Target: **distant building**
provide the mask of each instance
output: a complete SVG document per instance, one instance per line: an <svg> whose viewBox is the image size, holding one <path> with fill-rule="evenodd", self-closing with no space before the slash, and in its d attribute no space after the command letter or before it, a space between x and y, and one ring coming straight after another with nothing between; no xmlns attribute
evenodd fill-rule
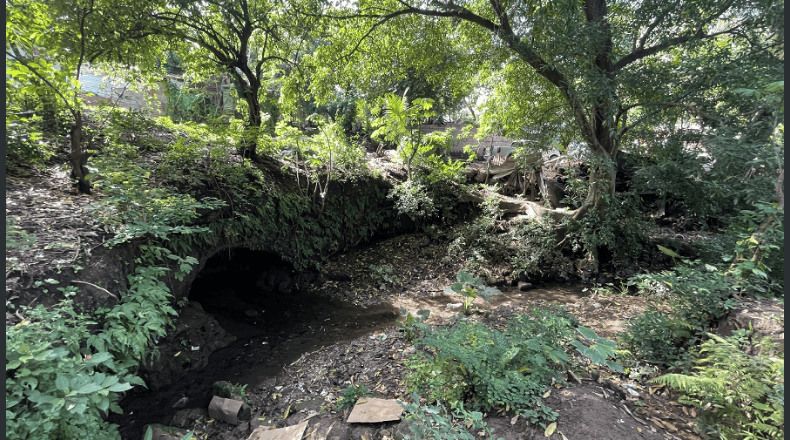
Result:
<svg viewBox="0 0 790 440"><path fill-rule="evenodd" d="M156 89L149 89L142 91L132 90L129 83L114 79L107 75L96 71L88 67L83 69L80 80L85 101L92 106L102 102L113 102L124 108L136 110L147 108L151 110L154 116L160 116L167 113L169 100L168 93L168 83L180 91L186 83L182 77L174 75L167 75L164 81L160 82ZM206 94L206 98L212 107L218 109L219 114L232 114L235 108L235 100L231 94L232 86L229 79L223 77L200 83L196 87Z"/></svg>

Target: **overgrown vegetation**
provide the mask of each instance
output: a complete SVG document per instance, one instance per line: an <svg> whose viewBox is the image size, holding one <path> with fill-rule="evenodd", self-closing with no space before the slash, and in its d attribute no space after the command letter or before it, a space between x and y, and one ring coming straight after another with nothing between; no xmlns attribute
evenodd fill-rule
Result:
<svg viewBox="0 0 790 440"><path fill-rule="evenodd" d="M424 335L415 344L426 347L427 351L417 353L405 361L409 371L405 381L408 389L426 398L429 402L457 409L467 404L472 408L487 411L497 408L512 409L534 425L556 420L557 413L542 403L541 397L552 383L563 380L559 374L572 365L570 354L575 346L580 355L599 365L607 365L620 372L623 368L615 363L615 344L578 325L578 321L564 310L538 309L527 315L518 315L508 320L503 330L489 327L478 321L460 318L448 328L423 328ZM574 338L575 326L589 345Z"/></svg>
<svg viewBox="0 0 790 440"><path fill-rule="evenodd" d="M588 279L611 272L655 304L631 321L619 339L634 361L685 370L656 379L686 393L684 401L703 410L702 429L721 438L779 438L783 429L781 386L774 383L784 362L762 341L760 354L747 353L746 333L724 339L708 333L742 296L783 297L784 280L783 187L783 5L779 2L727 1L688 2L665 7L659 2L559 2L551 7L436 1L416 8L403 1L284 4L263 0L208 4L130 0L122 7L106 0L7 2L6 170L24 177L63 163L82 194L99 191L89 211L101 228L113 234L105 245L132 248L126 291L106 291L118 301L88 316L72 299L77 287L62 284L54 308L25 307L6 301L18 319L6 332L8 438L118 439L118 433L104 421L121 393L142 382L135 375L139 364L156 356L153 341L164 335L176 312L166 279L184 280L198 262L193 252L224 244L271 249L300 270L319 268L326 256L358 244L386 225L408 226L452 239L444 259L468 268L449 289L462 297L463 313L472 315L474 298L497 294L483 279ZM449 328L431 329L425 313L407 314L402 334L427 349L408 360L408 385L438 406L411 404L407 419L415 436L442 438L469 435L458 423L487 431L478 409L513 408L532 422L551 421L555 413L539 403L542 390L571 362L571 347L593 362L620 371L614 345L559 311L538 311L511 319L503 330L462 318ZM495 133L519 140L516 160L537 179L542 149L575 150L578 162L556 172L564 182L568 208L506 218L496 186L483 203L467 209L480 214L456 230L439 230L458 221L461 195L471 189L462 176L465 163L447 157L457 138L449 130L424 134L419 126L447 119L475 121L479 136ZM88 112L84 75L88 66L100 73L123 67L122 88L157 90L163 73L182 75L190 87L170 88L166 118L120 109L116 90L108 103ZM384 183L365 166L365 150L372 140L395 148L394 162L406 169L405 181ZM20 229L15 218L6 218L7 250L34 247L36 231ZM220 118L219 98L200 86L213 81L233 85L236 113ZM386 266L370 266L370 279L387 286L400 281ZM669 237L656 249L656 218L666 234L697 233L689 245ZM52 279L31 279L29 284L49 296ZM7 275L23 271L23 262L7 257ZM622 156L627 149L632 174L623 182ZM332 20L353 13L355 20Z"/></svg>
<svg viewBox="0 0 790 440"><path fill-rule="evenodd" d="M383 220L383 214L374 208L384 199L384 191L370 186L367 197L330 192L335 179L323 181L321 198L308 193L290 193L266 183L262 173L248 163L229 161L233 145L205 127L150 121L133 113L113 111L108 115L114 122L104 133L103 155L97 160L96 185L105 197L93 204L92 214L114 233L107 246L134 244L137 254L126 292L116 292L119 300L114 307L97 309L92 317L76 312L72 300L64 300L51 310L18 308L26 320L7 331L7 411L9 417L9 438L78 438L91 439L118 438L118 433L103 420L109 410L117 411L118 394L144 382L135 375L139 365L157 355L152 340L163 337L175 313L171 293L163 280L171 276L181 280L198 262L189 252L222 239L230 242L269 243L301 267L319 265L323 255L368 237ZM187 135L171 145L138 139L133 133L166 132L165 127L184 130ZM6 234L20 247L32 241L10 223ZM163 156L157 164L139 161L142 149L152 147ZM336 176L348 171L337 167ZM312 166L323 169L321 161Z"/></svg>
<svg viewBox="0 0 790 440"><path fill-rule="evenodd" d="M691 372L666 374L654 379L653 382L668 385L683 392L678 402L693 406L701 410L702 414L698 419L699 429L708 435L724 440L741 439L784 439L784 357L782 351L777 351L775 345L768 337L752 340L749 330L741 330L726 338L713 334L706 334L709 338L694 352L695 364Z"/></svg>

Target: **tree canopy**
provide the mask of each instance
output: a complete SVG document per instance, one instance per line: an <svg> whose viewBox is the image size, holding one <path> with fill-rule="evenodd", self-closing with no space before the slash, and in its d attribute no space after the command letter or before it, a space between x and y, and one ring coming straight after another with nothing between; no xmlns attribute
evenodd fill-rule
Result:
<svg viewBox="0 0 790 440"><path fill-rule="evenodd" d="M589 148L591 160L597 164L586 203L576 213L577 218L614 191L615 172L610 164L634 129L650 121L654 126L678 117L700 118L706 123L719 123L722 119L710 98L711 86L724 79L745 68L745 58L760 57L769 64L760 70L777 80L783 55L779 49L783 41L782 5L771 1L708 0L677 3L592 0L578 1L436 1L426 2L393 0L381 2L356 2L325 13L343 22L334 50L326 50L325 56L345 59L349 75L374 76L388 73L380 67L372 73L358 66L383 66L404 50L403 35L408 35L412 45L451 42L428 50L421 46L410 54L409 63L423 66L437 61L452 48L463 47L471 62L447 75L468 77L482 71L494 94L488 108L506 131L516 133L545 120L557 129L573 129ZM383 47L374 53L380 61L365 62L370 47ZM564 119L573 124L557 124Z"/></svg>

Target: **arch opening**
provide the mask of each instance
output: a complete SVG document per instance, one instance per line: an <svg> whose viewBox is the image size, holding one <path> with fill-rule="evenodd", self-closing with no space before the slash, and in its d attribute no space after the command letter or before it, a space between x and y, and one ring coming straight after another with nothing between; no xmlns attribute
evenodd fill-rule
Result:
<svg viewBox="0 0 790 440"><path fill-rule="evenodd" d="M293 267L274 253L233 247L222 251L209 258L192 283L188 295L189 303L180 310L175 327L158 345L163 363L154 370L149 370L148 383L152 376L172 378L161 386L133 392L120 402L125 414L112 414L109 420L120 425L123 439L139 438L144 425L150 423L168 423L177 412L193 408L206 408L210 402L212 384L220 380L253 387L279 373L283 367L298 359L302 354L349 340L394 324L398 314L394 306L387 304L370 307L361 307L319 295L309 287L316 274L294 272Z"/></svg>

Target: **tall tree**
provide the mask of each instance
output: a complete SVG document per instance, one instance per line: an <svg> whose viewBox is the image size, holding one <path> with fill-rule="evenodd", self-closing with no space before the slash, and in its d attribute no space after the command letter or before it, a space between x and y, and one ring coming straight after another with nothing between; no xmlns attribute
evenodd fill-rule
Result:
<svg viewBox="0 0 790 440"><path fill-rule="evenodd" d="M153 15L159 24L158 31L164 35L185 41L180 47L187 69L197 70L202 69L229 75L232 79L240 98L247 102L247 139L242 148L242 155L253 158L256 154L256 144L254 140L262 126L262 103L267 101L265 82L279 74L284 67L292 64L298 55L305 34L310 27L297 21L288 2L268 0L241 0L235 1L211 0L177 0ZM276 123L275 116L276 104L268 97L270 119L264 128L272 135Z"/></svg>
<svg viewBox="0 0 790 440"><path fill-rule="evenodd" d="M6 37L6 56L9 61L8 72L23 90L39 95L54 94L72 118L69 159L72 167L72 177L77 179L79 191L86 194L91 194L91 187L86 166L88 157L83 140L83 106L79 81L83 67L89 63L108 61L145 67L152 58L153 45L140 45L139 41L153 34L141 21L145 10L155 4L147 1L130 1L120 5L107 0L47 1L11 0L6 3L7 24Z"/></svg>
<svg viewBox="0 0 790 440"><path fill-rule="evenodd" d="M607 197L613 195L616 169L612 164L629 132L658 113L670 111L716 121L715 109L704 108L696 99L705 93L704 85L709 69L684 69L689 60L679 56L707 57L715 63L728 61L722 55L733 41L749 46L763 46L783 42L783 24L777 19L783 12L783 4L770 0L694 0L686 2L599 0L516 1L500 0L422 1L412 0L359 1L345 8L325 12L326 16L342 19L347 33L358 42L346 45L355 50L380 34L399 35L400 44L408 44L409 36L402 32L416 15L431 23L442 17L453 24L452 36L484 59L478 66L495 70L515 69L523 74L523 81L540 93L524 98L561 102L577 133L588 145L593 168L588 195L581 207L570 214L580 219L592 208L604 208ZM705 42L711 52L703 54L694 50ZM431 58L431 53L423 53L422 58Z"/></svg>

